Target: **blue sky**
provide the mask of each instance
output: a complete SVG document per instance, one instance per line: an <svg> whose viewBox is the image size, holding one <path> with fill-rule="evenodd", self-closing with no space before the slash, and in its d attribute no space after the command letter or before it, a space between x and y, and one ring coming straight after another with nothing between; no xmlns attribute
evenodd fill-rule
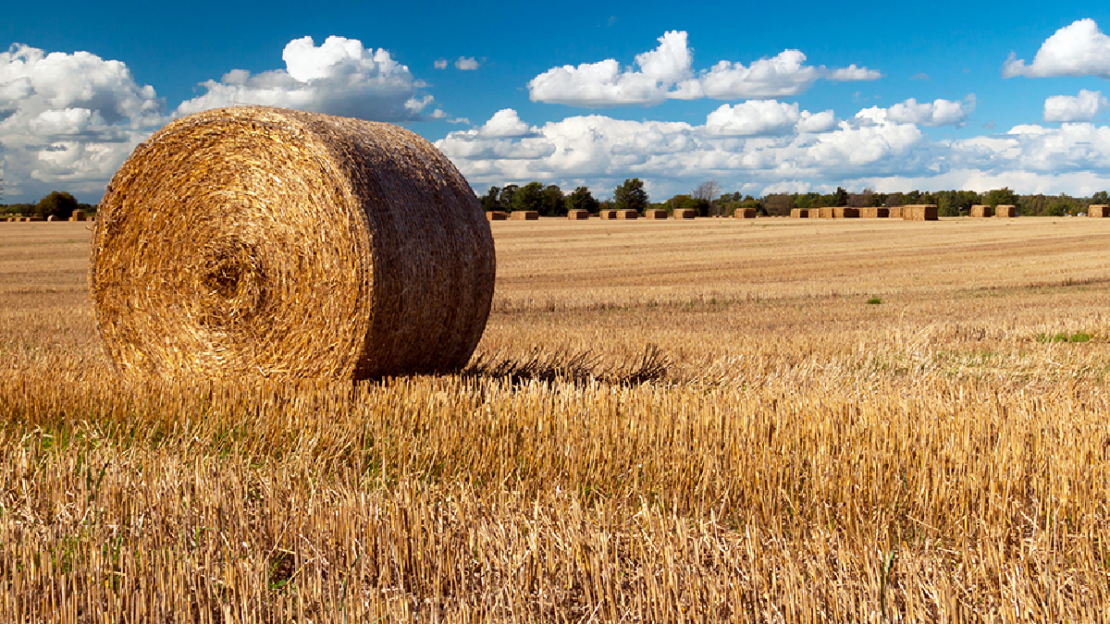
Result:
<svg viewBox="0 0 1110 624"><path fill-rule="evenodd" d="M718 179L723 191L767 192L872 188L883 190L966 188L983 191L1005 185L1020 191L1084 195L1110 188L1110 5L1085 1L1061 6L1027 3L734 3L570 2L552 6L517 3L191 3L79 3L22 3L6 8L0 35L0 116L0 173L5 181L5 202L34 200L51 190L69 190L88 202L98 199L111 176L137 143L175 116L233 103L272 104L400 123L431 140L457 164L479 194L492 185L540 180L570 189L583 183L603 198L625 177L641 177L655 200L689 190L706 179Z"/></svg>

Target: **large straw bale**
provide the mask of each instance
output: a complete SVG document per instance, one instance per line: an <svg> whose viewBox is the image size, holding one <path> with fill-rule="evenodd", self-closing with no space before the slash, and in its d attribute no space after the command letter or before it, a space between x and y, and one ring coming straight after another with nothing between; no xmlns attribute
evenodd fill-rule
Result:
<svg viewBox="0 0 1110 624"><path fill-rule="evenodd" d="M808 210L795 208L791 209L790 216L792 218L808 218Z"/></svg>
<svg viewBox="0 0 1110 624"><path fill-rule="evenodd" d="M992 217L994 213L994 208L988 205L972 205L970 209L969 216L979 218Z"/></svg>
<svg viewBox="0 0 1110 624"><path fill-rule="evenodd" d="M889 207L888 218L895 219L903 219L903 208L901 205L896 207Z"/></svg>
<svg viewBox="0 0 1110 624"><path fill-rule="evenodd" d="M239 378L248 375L359 379L380 376L454 371L465 365L482 335L490 309L495 279L495 252L490 227L471 188L448 159L420 136L393 125L282 109L251 107L212 110L175 120L140 145L113 178L101 203L93 238L90 289L99 331L117 370L134 376Z"/></svg>
<svg viewBox="0 0 1110 624"><path fill-rule="evenodd" d="M617 219L617 210L600 210L599 213L599 217L603 220L613 220Z"/></svg>
<svg viewBox="0 0 1110 624"><path fill-rule="evenodd" d="M616 218L619 220L633 220L638 219L640 215L638 211L629 209L624 209L622 210L617 210L616 213L617 213Z"/></svg>
<svg viewBox="0 0 1110 624"><path fill-rule="evenodd" d="M859 218L889 218L889 208L883 207L864 207L859 209Z"/></svg>
<svg viewBox="0 0 1110 624"><path fill-rule="evenodd" d="M588 220L591 215L587 210L569 210L568 213L568 220Z"/></svg>
<svg viewBox="0 0 1110 624"><path fill-rule="evenodd" d="M74 210L69 219L71 221L86 221L87 216L84 210Z"/></svg>
<svg viewBox="0 0 1110 624"><path fill-rule="evenodd" d="M507 212L499 211L488 211L485 213L487 221L500 221L509 219L509 214Z"/></svg>
<svg viewBox="0 0 1110 624"><path fill-rule="evenodd" d="M1088 210L1088 217L1105 218L1110 217L1110 206L1106 205L1091 205Z"/></svg>
<svg viewBox="0 0 1110 624"><path fill-rule="evenodd" d="M536 211L518 210L511 212L511 220L539 220L539 213Z"/></svg>
<svg viewBox="0 0 1110 624"><path fill-rule="evenodd" d="M903 219L913 221L933 221L938 220L938 209L936 205L906 205L902 207Z"/></svg>
<svg viewBox="0 0 1110 624"><path fill-rule="evenodd" d="M833 214L834 218L842 219L845 218L859 218L859 209L852 207L833 207Z"/></svg>
<svg viewBox="0 0 1110 624"><path fill-rule="evenodd" d="M994 212L995 217L1012 218L1017 216L1017 210L1015 205L997 205Z"/></svg>
<svg viewBox="0 0 1110 624"><path fill-rule="evenodd" d="M823 207L815 210L819 211L818 212L818 217L824 219L830 219L835 217L834 210L832 207Z"/></svg>
<svg viewBox="0 0 1110 624"><path fill-rule="evenodd" d="M644 213L644 218L651 220L666 220L669 216L666 210L660 209L647 209Z"/></svg>
<svg viewBox="0 0 1110 624"><path fill-rule="evenodd" d="M755 208L737 208L734 212L734 217L744 219L753 219L757 217L757 212Z"/></svg>
<svg viewBox="0 0 1110 624"><path fill-rule="evenodd" d="M676 219L694 219L696 216L696 211L693 209L675 209L673 212L673 217Z"/></svg>

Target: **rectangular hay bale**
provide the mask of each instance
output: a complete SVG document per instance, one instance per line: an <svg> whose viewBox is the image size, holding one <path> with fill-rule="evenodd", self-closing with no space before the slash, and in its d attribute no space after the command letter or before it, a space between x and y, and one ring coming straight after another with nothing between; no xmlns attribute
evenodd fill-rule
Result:
<svg viewBox="0 0 1110 624"><path fill-rule="evenodd" d="M662 209L647 209L644 214L645 218L652 220L666 220L668 217L667 211Z"/></svg>
<svg viewBox="0 0 1110 624"><path fill-rule="evenodd" d="M888 207L888 218L897 219L903 219L903 206L898 206L896 207Z"/></svg>
<svg viewBox="0 0 1110 624"><path fill-rule="evenodd" d="M601 210L599 213L599 217L603 220L615 220L617 217L617 210Z"/></svg>
<svg viewBox="0 0 1110 624"><path fill-rule="evenodd" d="M791 218L809 218L809 211L805 209L800 209L796 208L791 210L790 215Z"/></svg>
<svg viewBox="0 0 1110 624"><path fill-rule="evenodd" d="M830 218L834 218L834 213L832 207L823 207L816 209L811 209L811 217L813 210L817 210L818 217L824 219Z"/></svg>
<svg viewBox="0 0 1110 624"><path fill-rule="evenodd" d="M588 220L591 216L589 212L585 210L569 210L567 216L569 220Z"/></svg>
<svg viewBox="0 0 1110 624"><path fill-rule="evenodd" d="M995 209L995 217L1012 218L1017 217L1017 210L1015 205L998 205Z"/></svg>
<svg viewBox="0 0 1110 624"><path fill-rule="evenodd" d="M522 210L518 211L513 211L511 214L511 220L538 220L540 214L536 211L531 211Z"/></svg>
<svg viewBox="0 0 1110 624"><path fill-rule="evenodd" d="M903 220L918 221L934 221L938 220L938 209L936 205L929 204L927 205L907 205L902 207Z"/></svg>
<svg viewBox="0 0 1110 624"><path fill-rule="evenodd" d="M833 207L833 217L838 219L849 218L859 218L859 209L851 207Z"/></svg>
<svg viewBox="0 0 1110 624"><path fill-rule="evenodd" d="M969 214L970 217L981 218L992 217L994 214L994 208L988 205L972 205Z"/></svg>
<svg viewBox="0 0 1110 624"><path fill-rule="evenodd" d="M756 218L757 212L756 208L739 208L734 211L734 217L744 219L752 219Z"/></svg>
<svg viewBox="0 0 1110 624"><path fill-rule="evenodd" d="M616 218L619 220L634 220L640 217L639 211L628 209L622 210L616 210L617 214Z"/></svg>
<svg viewBox="0 0 1110 624"><path fill-rule="evenodd" d="M694 219L696 216L696 211L693 209L675 209L673 212L673 217L676 219Z"/></svg>
<svg viewBox="0 0 1110 624"><path fill-rule="evenodd" d="M1091 205L1088 210L1088 217L1105 218L1110 217L1110 205Z"/></svg>
<svg viewBox="0 0 1110 624"><path fill-rule="evenodd" d="M499 221L508 219L508 213L500 211L487 211L486 214L487 221Z"/></svg>
<svg viewBox="0 0 1110 624"><path fill-rule="evenodd" d="M865 207L859 209L859 218L888 218L890 210L885 207Z"/></svg>

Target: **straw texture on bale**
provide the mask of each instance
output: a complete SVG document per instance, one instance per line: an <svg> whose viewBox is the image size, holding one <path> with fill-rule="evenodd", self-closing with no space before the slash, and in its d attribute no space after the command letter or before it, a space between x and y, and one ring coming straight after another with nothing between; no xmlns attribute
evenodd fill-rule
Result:
<svg viewBox="0 0 1110 624"><path fill-rule="evenodd" d="M505 212L499 211L488 211L485 213L487 221L498 221L507 220L509 215Z"/></svg>
<svg viewBox="0 0 1110 624"><path fill-rule="evenodd" d="M833 207L833 214L834 218L842 219L843 218L859 218L859 209L851 207Z"/></svg>
<svg viewBox="0 0 1110 624"><path fill-rule="evenodd" d="M1090 205L1088 212L1088 217L1105 218L1110 217L1110 206L1106 205Z"/></svg>
<svg viewBox="0 0 1110 624"><path fill-rule="evenodd" d="M568 213L568 220L588 220L591 215L587 210L569 210Z"/></svg>
<svg viewBox="0 0 1110 624"><path fill-rule="evenodd" d="M448 372L466 365L482 334L489 314L495 279L495 253L490 227L471 188L450 161L418 135L393 125L282 109L251 107L213 110L175 120L138 147L113 178L100 205L94 231L89 282L99 333L118 371L137 376L234 378L263 375L357 379L403 374Z"/></svg>
<svg viewBox="0 0 1110 624"><path fill-rule="evenodd" d="M511 214L511 220L539 220L539 213L536 211L531 211L521 210L519 211L513 211Z"/></svg>
<svg viewBox="0 0 1110 624"><path fill-rule="evenodd" d="M858 209L860 218L889 218L889 209L884 207L864 207Z"/></svg>
<svg viewBox="0 0 1110 624"><path fill-rule="evenodd" d="M808 218L808 210L795 208L796 209L791 209L790 216L792 218Z"/></svg>
<svg viewBox="0 0 1110 624"><path fill-rule="evenodd" d="M903 206L898 206L896 207L889 207L888 218L897 219L903 219Z"/></svg>
<svg viewBox="0 0 1110 624"><path fill-rule="evenodd" d="M660 209L647 209L644 213L645 218L651 220L666 220L669 216L666 210Z"/></svg>
<svg viewBox="0 0 1110 624"><path fill-rule="evenodd" d="M69 219L71 221L86 221L86 213L82 210L75 210L72 214Z"/></svg>
<svg viewBox="0 0 1110 624"><path fill-rule="evenodd" d="M969 216L979 218L992 217L994 213L993 207L986 205L972 205L970 209Z"/></svg>
<svg viewBox="0 0 1110 624"><path fill-rule="evenodd" d="M673 217L676 219L694 219L696 216L696 211L693 209L675 209L673 212Z"/></svg>
<svg viewBox="0 0 1110 624"><path fill-rule="evenodd" d="M739 208L734 211L734 217L737 218L748 219L752 219L756 218L757 209L751 208Z"/></svg>
<svg viewBox="0 0 1110 624"><path fill-rule="evenodd" d="M835 218L834 209L831 207L824 207L817 209L818 217L823 219L830 218Z"/></svg>
<svg viewBox="0 0 1110 624"><path fill-rule="evenodd" d="M1017 210L1015 205L999 205L995 207L994 214L995 217L1010 218L1017 217Z"/></svg>
<svg viewBox="0 0 1110 624"><path fill-rule="evenodd" d="M616 218L619 220L634 220L640 217L639 211L634 210L627 209L623 210L617 210Z"/></svg>
<svg viewBox="0 0 1110 624"><path fill-rule="evenodd" d="M613 220L617 219L617 210L600 210L599 213L599 217L603 220Z"/></svg>
<svg viewBox="0 0 1110 624"><path fill-rule="evenodd" d="M902 207L903 219L913 221L933 221L938 220L938 209L936 205L907 205Z"/></svg>

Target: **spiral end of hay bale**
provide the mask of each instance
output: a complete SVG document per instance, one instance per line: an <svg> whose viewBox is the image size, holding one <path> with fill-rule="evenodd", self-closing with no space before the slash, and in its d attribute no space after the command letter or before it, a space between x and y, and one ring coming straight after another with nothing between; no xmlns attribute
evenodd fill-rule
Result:
<svg viewBox="0 0 1110 624"><path fill-rule="evenodd" d="M494 288L495 256L489 225L472 190L450 161L420 136L392 125L281 109L250 107L208 111L173 121L138 148L112 179L97 214L89 281L94 310L105 347L119 371L145 376L174 377L195 375L230 378L249 375L362 379L390 375L449 372L465 366L484 331Z"/></svg>

